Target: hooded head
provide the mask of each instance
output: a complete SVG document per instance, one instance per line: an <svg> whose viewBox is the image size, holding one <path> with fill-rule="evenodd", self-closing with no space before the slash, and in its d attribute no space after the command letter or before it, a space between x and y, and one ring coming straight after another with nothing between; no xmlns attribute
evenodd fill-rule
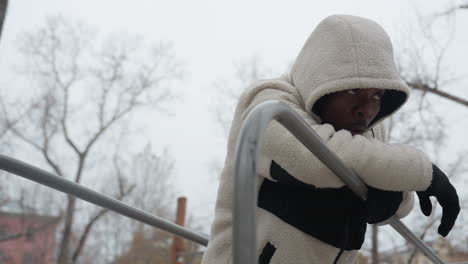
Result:
<svg viewBox="0 0 468 264"><path fill-rule="evenodd" d="M304 100L306 109L320 122L320 117L313 109L318 100L326 95L347 90L371 88L385 90L380 102L380 107L378 112L370 123L369 128L380 122L401 107L406 101L409 94L409 89L405 82L401 80L394 61L393 48L389 37L382 27L372 20L348 15L334 15L326 18L318 25L306 42L292 67L289 78L291 83L296 87Z"/></svg>

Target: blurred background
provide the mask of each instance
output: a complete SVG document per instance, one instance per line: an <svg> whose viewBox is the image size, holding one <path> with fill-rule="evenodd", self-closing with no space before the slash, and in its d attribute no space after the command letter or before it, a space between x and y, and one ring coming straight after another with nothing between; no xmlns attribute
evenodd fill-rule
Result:
<svg viewBox="0 0 468 264"><path fill-rule="evenodd" d="M191 229L208 234L214 211L218 180L226 152L227 136L238 96L253 81L264 78L277 77L288 70L303 44L319 21L332 14L351 14L373 19L383 26L392 38L396 60L403 78L413 90L409 102L388 123L391 141L412 145L424 150L451 179L460 194L462 210L454 229L445 239L436 234L442 211L437 207L430 217L422 216L418 205L404 221L414 233L428 243L445 261L468 261L467 197L468 157L468 119L468 1L429 1L415 0L373 1L369 0L289 1L148 1L110 1L16 0L9 3L0 46L0 152L24 161L174 222L176 218ZM178 242L169 234L7 173L0 172L0 263L155 263L159 264L198 263L204 248L188 242ZM366 241L361 252L360 263L430 263L389 227L369 226ZM178 259L170 258L176 244ZM176 214L177 204L184 214Z"/></svg>

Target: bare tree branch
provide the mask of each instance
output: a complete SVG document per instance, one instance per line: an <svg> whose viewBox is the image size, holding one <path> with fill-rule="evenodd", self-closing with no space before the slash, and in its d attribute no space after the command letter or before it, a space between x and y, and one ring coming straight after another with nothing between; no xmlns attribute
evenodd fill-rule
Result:
<svg viewBox="0 0 468 264"><path fill-rule="evenodd" d="M451 15L460 9L468 9L468 2L464 3L451 7L444 11L436 14L435 16L439 17L443 17Z"/></svg>
<svg viewBox="0 0 468 264"><path fill-rule="evenodd" d="M464 98L450 93L442 89L447 82L443 78L447 79L448 72L447 68L443 68L443 63L445 60L451 44L454 38L455 30L454 20L452 14L446 14L447 18L443 24L438 23L437 16L419 17L417 31L411 34L420 36L418 40L413 40L411 46L408 50L400 55L400 60L406 62L401 66L403 77L407 84L413 89L422 91L421 104L427 92L449 100L458 104L468 107L468 98ZM438 34L438 29L443 29L443 35ZM431 53L427 52L428 48Z"/></svg>
<svg viewBox="0 0 468 264"><path fill-rule="evenodd" d="M38 150L43 156L47 162L48 165L51 166L55 173L60 176L64 176L63 172L59 165L52 160L49 153L49 140L46 136L43 141L43 145L41 145L37 144L34 140L27 137L21 132L18 129L14 128L9 129L12 133L14 135L30 145L31 146Z"/></svg>
<svg viewBox="0 0 468 264"><path fill-rule="evenodd" d="M468 100L448 93L439 89L430 86L426 84L419 81L414 81L416 82L407 82L408 86L412 87L411 88L425 92L429 92L435 94L452 101L456 103L460 104L466 107L468 107Z"/></svg>
<svg viewBox="0 0 468 264"><path fill-rule="evenodd" d="M64 102L63 111L61 120L61 124L65 140L69 145L75 152L79 157L82 155L82 151L80 151L78 147L74 141L71 138L69 134L66 122L67 122L68 114L69 94L69 88L67 87L65 88L64 89L64 99L63 97Z"/></svg>
<svg viewBox="0 0 468 264"><path fill-rule="evenodd" d="M0 96L0 105L3 121L2 119L1 128L2 130L0 134L0 138L1 138L11 130L15 125L23 119L30 108L22 114L18 115L18 117L12 120L11 120L4 101L3 100L3 96Z"/></svg>
<svg viewBox="0 0 468 264"><path fill-rule="evenodd" d="M448 177L453 181L457 176L468 171L468 166L466 165L468 160L468 152L464 152L466 153L460 153L457 155L457 159L450 164L449 169L447 172Z"/></svg>
<svg viewBox="0 0 468 264"><path fill-rule="evenodd" d="M233 64L233 73L229 81L222 79L217 80L212 84L216 94L219 94L219 98L217 98L213 107L214 117L221 127L225 135L227 136L232 118L234 114L235 104L238 98L241 94L243 90L254 82L264 78L272 72L272 69L263 64L261 57L255 55L251 57Z"/></svg>

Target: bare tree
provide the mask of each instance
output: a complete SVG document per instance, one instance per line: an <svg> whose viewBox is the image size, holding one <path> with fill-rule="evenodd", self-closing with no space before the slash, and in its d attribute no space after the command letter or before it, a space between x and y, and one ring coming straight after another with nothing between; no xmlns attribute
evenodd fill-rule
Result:
<svg viewBox="0 0 468 264"><path fill-rule="evenodd" d="M96 35L81 25L67 21L59 16L49 19L43 27L36 31L23 34L19 42L20 52L28 62L23 68L22 74L32 78L31 85L36 85L34 94L20 104L10 105L1 104L7 128L8 140L15 139L18 144L27 145L42 156L44 163L51 168L54 173L80 183L87 174L93 175L92 160L112 153L95 152L98 144L118 126L129 122L128 118L134 113L146 107L163 111L175 95L165 85L181 77L181 67L174 56L170 44L164 43L157 45L145 46L141 40L128 37L115 37L108 40L100 49L95 49L98 42ZM79 238L75 249L71 250L77 199L68 195L64 216L63 230L59 245L58 264L76 263L92 227L108 211L100 210L89 219ZM113 195L118 199L124 199L132 190L133 186L122 186ZM122 177L115 177L119 182L123 182Z"/></svg>
<svg viewBox="0 0 468 264"><path fill-rule="evenodd" d="M130 175L133 177L126 177L137 186L135 190L140 195L127 198L127 202L137 207L166 219L174 219L175 200L174 189L171 183L173 164L167 161L167 158L168 154L165 150L160 156L152 153L151 146L147 145L141 152L134 157L131 164L119 163L118 164L124 165L118 169L121 173ZM139 223L134 223L131 229L132 236L129 245L114 261L115 263L160 262L169 262L170 256L170 250L173 235L164 231L145 226ZM148 201L159 201L156 203L148 203Z"/></svg>
<svg viewBox="0 0 468 264"><path fill-rule="evenodd" d="M172 219L175 197L172 181L174 164L167 150L163 151L159 154L154 153L152 145L148 144L139 152L130 157L114 156L113 161L112 174L122 180L111 182L111 189L120 189L124 186L132 187L131 193L122 200L128 204L165 219ZM111 262L115 261L115 256L121 256L116 259L124 259L128 262L136 262L138 254L133 254L141 249L131 247L142 246L146 243L150 243L149 248L157 248L157 252L153 252L145 257L149 259L154 258L162 259L169 254L170 246L170 235L125 217L110 214L103 217L102 221L96 224L96 232L88 247L95 257ZM101 185L108 185L110 181L104 180Z"/></svg>
<svg viewBox="0 0 468 264"><path fill-rule="evenodd" d="M264 64L260 56L254 55L246 59L233 63L233 71L232 75L224 78L219 77L213 84L214 93L217 98L211 108L214 114L214 119L221 129L223 135L227 141L227 139L231 123L238 99L243 91L244 90L255 81L263 79L271 74L272 70ZM219 175L222 168L223 161L218 159L211 162L210 166L215 175Z"/></svg>
<svg viewBox="0 0 468 264"><path fill-rule="evenodd" d="M229 131L231 121L233 117L236 104L239 97L244 89L253 83L253 82L264 78L271 73L271 69L263 64L262 59L258 56L252 56L250 58L234 63L234 75L228 79L219 79L214 82L213 86L215 90L215 93L219 95L215 103L214 108L215 117L217 122L221 126L226 137Z"/></svg>
<svg viewBox="0 0 468 264"><path fill-rule="evenodd" d="M153 153L153 147L148 143L141 152L136 154L132 159L132 164L128 168L132 170L124 170L121 166L126 164L115 159L115 167L119 174L123 173L127 175L126 179L136 186L136 190L140 195L130 197L126 200L136 207L157 215L168 216L173 214L173 202L175 199L174 188L172 182L174 163L170 158L170 154L167 149L158 155ZM148 203L148 201L158 201L158 203Z"/></svg>

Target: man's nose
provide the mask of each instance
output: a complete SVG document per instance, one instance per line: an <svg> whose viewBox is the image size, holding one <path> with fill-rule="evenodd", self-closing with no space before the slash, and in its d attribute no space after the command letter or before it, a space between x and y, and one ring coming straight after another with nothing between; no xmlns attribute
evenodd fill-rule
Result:
<svg viewBox="0 0 468 264"><path fill-rule="evenodd" d="M371 101L372 100L367 99L363 99L362 101L361 99L356 109L357 115L361 118L369 119L373 119L377 113L377 112L379 109L379 105L376 104Z"/></svg>

